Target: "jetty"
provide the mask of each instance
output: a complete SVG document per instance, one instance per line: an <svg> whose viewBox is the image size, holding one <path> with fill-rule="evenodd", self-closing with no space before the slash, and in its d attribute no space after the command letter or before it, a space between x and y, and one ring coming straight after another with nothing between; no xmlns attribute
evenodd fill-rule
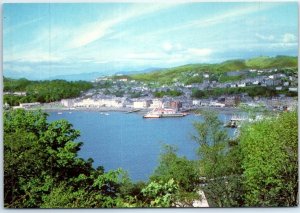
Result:
<svg viewBox="0 0 300 213"><path fill-rule="evenodd" d="M232 128L236 128L240 127L241 123L242 122L246 120L248 120L244 117L235 115L231 117L229 121L225 124L224 125L225 127Z"/></svg>

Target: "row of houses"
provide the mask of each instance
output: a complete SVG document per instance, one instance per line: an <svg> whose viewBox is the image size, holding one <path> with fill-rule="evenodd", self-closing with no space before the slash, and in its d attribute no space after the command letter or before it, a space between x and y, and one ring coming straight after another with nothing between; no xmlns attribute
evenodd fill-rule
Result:
<svg viewBox="0 0 300 213"><path fill-rule="evenodd" d="M72 107L79 108L81 107L88 108L111 107L116 108L121 108L125 107L137 109L141 109L148 108L152 109L157 108L173 108L178 110L182 107L182 103L180 101L176 100L170 100L164 101L161 99L136 99L118 98L96 99L91 98L87 98L85 99L65 99L61 100L61 104L66 107L69 108L74 108Z"/></svg>

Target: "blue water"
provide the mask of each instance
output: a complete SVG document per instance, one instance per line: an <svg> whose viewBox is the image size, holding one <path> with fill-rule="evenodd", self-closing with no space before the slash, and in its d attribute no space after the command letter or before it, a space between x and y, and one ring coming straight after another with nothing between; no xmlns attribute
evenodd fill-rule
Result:
<svg viewBox="0 0 300 213"><path fill-rule="evenodd" d="M76 141L82 141L84 144L79 152L79 156L85 159L92 158L94 159L93 167L104 166L106 171L113 169L122 168L128 172L130 177L135 181L142 180L146 181L153 172L159 161L159 156L162 150L162 145L165 144L175 145L178 149L178 155L185 156L189 159L196 159L195 151L197 144L191 139L191 135L195 133L193 126L193 122L202 120L200 116L190 115L180 118L148 119L143 119L142 115L134 113L128 114L121 112L109 112L109 115L101 114L100 112L74 111L72 113L66 112L62 114L57 114L57 112L50 112L48 120L51 121L61 119L65 119L72 123L75 129L80 130L82 136Z"/></svg>

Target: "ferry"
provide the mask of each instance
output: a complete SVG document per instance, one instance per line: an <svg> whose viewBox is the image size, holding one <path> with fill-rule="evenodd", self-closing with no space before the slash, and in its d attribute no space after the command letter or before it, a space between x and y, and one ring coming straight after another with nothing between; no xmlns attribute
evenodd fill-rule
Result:
<svg viewBox="0 0 300 213"><path fill-rule="evenodd" d="M162 108L157 108L155 109L143 116L143 118L159 118L176 117L182 117L187 115L187 113L178 112L174 109Z"/></svg>
<svg viewBox="0 0 300 213"><path fill-rule="evenodd" d="M159 114L152 113L151 112L146 114L142 117L145 118L161 118L162 116L163 115Z"/></svg>

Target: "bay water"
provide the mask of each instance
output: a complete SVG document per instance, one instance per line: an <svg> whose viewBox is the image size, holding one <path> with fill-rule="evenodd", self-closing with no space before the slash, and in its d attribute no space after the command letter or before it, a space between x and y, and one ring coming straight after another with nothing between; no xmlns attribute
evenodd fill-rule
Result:
<svg viewBox="0 0 300 213"><path fill-rule="evenodd" d="M176 118L144 119L141 114L136 113L112 112L80 111L65 111L62 113L50 112L48 119L50 121L64 119L72 123L74 128L80 131L81 135L76 142L84 142L79 153L79 157L86 159L93 158L94 162L93 167L103 166L106 171L113 169L121 168L127 171L130 177L134 181L146 181L153 172L159 163L159 157L163 150L163 144L173 145L177 147L179 156L185 156L189 159L197 159L196 152L197 144L193 141L191 136L196 134L192 124L197 121L201 122L203 120L201 116L197 116L193 114L184 117ZM222 120L227 120L224 115L220 115Z"/></svg>

